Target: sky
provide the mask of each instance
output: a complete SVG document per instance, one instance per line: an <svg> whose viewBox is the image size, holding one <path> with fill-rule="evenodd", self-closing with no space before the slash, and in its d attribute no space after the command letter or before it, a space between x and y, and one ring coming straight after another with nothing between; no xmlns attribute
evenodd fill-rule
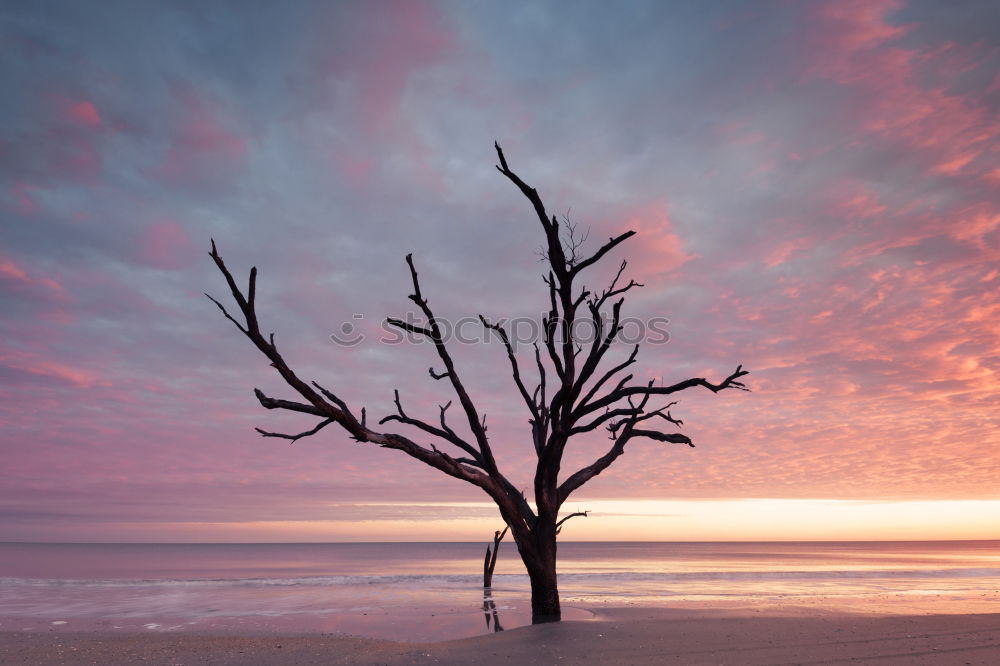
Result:
<svg viewBox="0 0 1000 666"><path fill-rule="evenodd" d="M592 512L567 524L564 539L734 539L1000 538L1000 6L995 2L848 0L833 2L159 2L32 2L0 5L0 455L0 541L255 541L486 540L502 523L482 492L390 450L359 444L330 429L296 443L259 437L253 429L308 430L313 420L261 410L251 389L292 399L271 367L203 295L229 296L207 253L212 237L240 281L257 265L259 317L293 367L379 418L391 413L394 388L409 413L431 419L453 395L426 373L436 359L430 346L389 339L381 322L410 312L407 253L413 253L425 293L439 317L537 320L547 299L537 252L543 235L527 201L494 167L499 140L513 170L538 189L548 208L589 232L587 248L628 229L638 231L584 281L602 287L626 257L626 277L643 283L624 306L633 322L668 321L668 335L646 340L635 376L669 384L692 376L720 380L742 363L752 392L686 391L672 410L697 448L635 440L615 465L574 494L566 508ZM453 344L453 354L486 421L502 469L520 487L530 488L534 460L527 419L496 341ZM576 470L608 450L604 432L571 444L562 469ZM358 344L336 344L330 337L347 329Z"/></svg>

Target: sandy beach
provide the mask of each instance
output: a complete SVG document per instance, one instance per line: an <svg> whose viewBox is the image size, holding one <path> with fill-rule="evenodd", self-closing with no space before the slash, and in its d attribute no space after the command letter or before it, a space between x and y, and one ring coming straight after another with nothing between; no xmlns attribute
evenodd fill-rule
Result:
<svg viewBox="0 0 1000 666"><path fill-rule="evenodd" d="M57 664L148 664L177 666L193 664L575 664L889 664L994 665L1000 662L1000 614L886 616L812 613L800 615L761 615L756 611L705 611L668 609L626 608L601 610L598 619L519 628L491 635L434 643L409 643L330 635L292 635L220 636L172 633L142 634L39 632L0 632L0 663L12 665Z"/></svg>

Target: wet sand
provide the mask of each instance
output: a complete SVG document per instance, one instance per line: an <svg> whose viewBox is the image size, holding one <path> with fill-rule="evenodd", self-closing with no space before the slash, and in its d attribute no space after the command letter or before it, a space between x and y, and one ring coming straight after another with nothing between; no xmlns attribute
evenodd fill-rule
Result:
<svg viewBox="0 0 1000 666"><path fill-rule="evenodd" d="M705 611L673 609L600 609L598 619L519 628L491 635L434 643L407 643L328 635L239 635L215 636L190 633L73 633L57 631L0 633L0 663L12 665L47 664L144 664L167 665L214 664L632 664L869 664L1000 665L1000 614L890 615L823 613L763 615L756 611Z"/></svg>

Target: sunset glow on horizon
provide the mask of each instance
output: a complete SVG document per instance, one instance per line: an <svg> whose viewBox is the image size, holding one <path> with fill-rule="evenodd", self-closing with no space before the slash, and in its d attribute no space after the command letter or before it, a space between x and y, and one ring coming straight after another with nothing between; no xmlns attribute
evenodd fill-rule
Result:
<svg viewBox="0 0 1000 666"><path fill-rule="evenodd" d="M694 542L701 541L889 541L996 540L996 526L1000 520L1000 500L939 500L892 502L886 501L779 499L676 500L592 500L572 503L572 510L589 511L587 519L579 518L565 528L560 541L655 541ZM59 535L67 542L87 541L141 543L164 541L165 534L178 543L272 543L488 541L494 530L501 526L492 502L330 503L324 506L329 519L207 522L124 522L104 525L99 533L90 526L63 529ZM45 541L48 535L40 531L25 538Z"/></svg>
<svg viewBox="0 0 1000 666"><path fill-rule="evenodd" d="M301 376L328 386L375 421L392 412L395 388L409 413L432 420L454 395L426 372L437 360L427 344L387 344L381 321L412 309L405 254L412 252L425 294L443 318L537 321L548 302L536 251L543 237L529 204L495 169L494 139L550 209L589 232L588 249L629 228L637 232L583 282L601 289L628 258L625 277L642 283L623 308L634 321L668 320L669 340L644 343L635 368L636 381L720 380L742 363L751 392L688 390L671 410L696 448L633 440L622 458L568 500L566 511L592 511L566 525L566 540L690 541L1000 539L1000 30L997 4L851 0L807 3L573 3L347 2L280 5L7 3L0 13L5 98L0 108L0 405L4 483L0 487L0 541L487 541L502 520L482 492L392 451L357 443L332 428L296 442L262 438L252 429L303 432L314 420L261 409L252 390L291 397L276 373L203 295L229 296L207 253L213 238L240 282L257 266L260 321ZM526 414L498 343L458 344L451 349L487 424L501 469L531 497L534 456ZM563 478L608 451L607 433L599 430L576 439L565 455ZM346 330L361 341L345 346L330 339ZM534 373L531 344L524 344L522 366ZM628 356L630 345L618 344L609 365Z"/></svg>

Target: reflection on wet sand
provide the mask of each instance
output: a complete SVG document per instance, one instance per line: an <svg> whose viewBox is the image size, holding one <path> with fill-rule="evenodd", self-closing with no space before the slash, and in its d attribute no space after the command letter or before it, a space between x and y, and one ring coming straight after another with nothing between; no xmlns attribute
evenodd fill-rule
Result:
<svg viewBox="0 0 1000 666"><path fill-rule="evenodd" d="M484 588L483 592L484 598L482 607L485 619L487 630L491 629L491 620L492 622L492 631L497 632L504 631L500 623L498 611L494 600L492 597L492 588Z"/></svg>

